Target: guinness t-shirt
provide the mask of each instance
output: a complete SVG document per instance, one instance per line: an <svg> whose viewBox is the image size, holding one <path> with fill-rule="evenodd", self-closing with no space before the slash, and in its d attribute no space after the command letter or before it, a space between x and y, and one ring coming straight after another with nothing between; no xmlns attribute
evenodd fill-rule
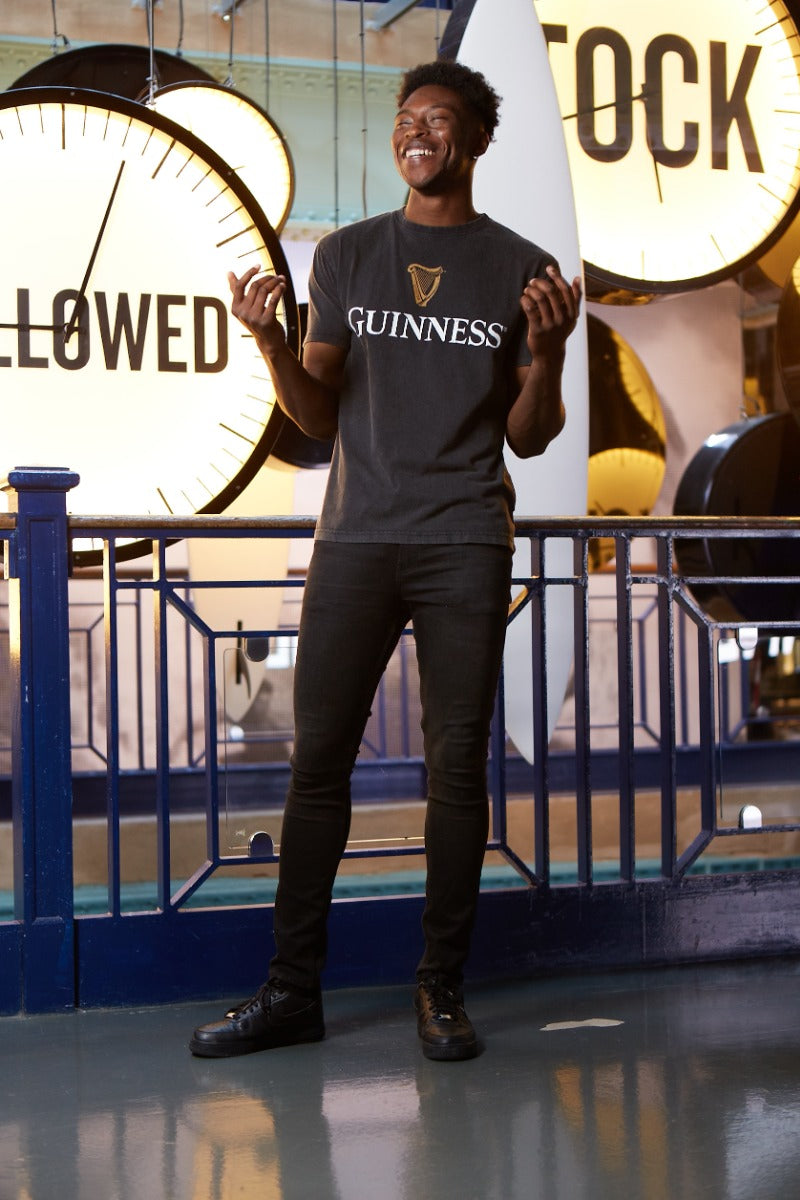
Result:
<svg viewBox="0 0 800 1200"><path fill-rule="evenodd" d="M306 339L348 348L330 475L316 537L333 541L413 543L489 543L513 546L513 487L502 459L506 418L514 390L514 369L530 360L526 339L527 323L518 301L528 280L542 275L554 259L540 248L484 215L460 227L411 224L401 210L354 223L325 236L316 247L309 284L309 321Z"/></svg>

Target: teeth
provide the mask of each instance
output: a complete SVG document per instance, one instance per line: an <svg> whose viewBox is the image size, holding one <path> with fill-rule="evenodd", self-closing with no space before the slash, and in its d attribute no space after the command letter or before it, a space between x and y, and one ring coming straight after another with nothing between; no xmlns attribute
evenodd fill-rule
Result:
<svg viewBox="0 0 800 1200"><path fill-rule="evenodd" d="M428 157L433 155L433 152L429 150L420 148L412 148L406 151L406 158L417 157Z"/></svg>

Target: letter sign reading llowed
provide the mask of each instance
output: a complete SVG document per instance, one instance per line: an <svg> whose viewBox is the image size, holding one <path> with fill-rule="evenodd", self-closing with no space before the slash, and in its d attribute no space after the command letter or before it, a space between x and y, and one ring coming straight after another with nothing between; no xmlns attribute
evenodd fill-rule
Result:
<svg viewBox="0 0 800 1200"><path fill-rule="evenodd" d="M232 168L193 134L146 106L114 96L71 89L28 89L0 93L0 216L4 233L0 279L0 392L3 420L3 471L31 462L68 466L81 476L69 498L75 513L181 515L222 511L252 478L272 448L282 425L271 382L253 340L230 315L227 273L255 265L290 276L279 243L259 205ZM290 282L279 313L293 345L298 343L297 310Z"/></svg>

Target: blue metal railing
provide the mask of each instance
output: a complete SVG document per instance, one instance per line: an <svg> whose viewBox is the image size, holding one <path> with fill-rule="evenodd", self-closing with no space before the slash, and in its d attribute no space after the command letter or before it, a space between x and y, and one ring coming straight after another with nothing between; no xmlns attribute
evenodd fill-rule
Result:
<svg viewBox="0 0 800 1200"><path fill-rule="evenodd" d="M279 854L261 838L249 854L223 848L219 831L230 772L221 765L217 705L218 650L247 636L274 640L288 629L211 628L192 606L184 572L170 569L166 546L176 539L311 537L314 521L300 518L66 518L64 496L76 477L62 471L18 470L9 478L13 515L0 519L9 589L9 633L12 685L14 920L0 923L0 1011L41 1010L75 1004L178 998L224 988L255 973L254 955L232 930L258 929L259 946L269 934L269 909L193 909L190 903L219 872L276 864ZM636 935L608 951L608 962L636 961L655 952L670 960L686 952L683 937L666 922L644 951L642 930L658 907L665 911L703 894L687 888L688 874L717 840L753 834L719 818L720 757L738 749L720 726L720 709L729 706L720 649L755 622L712 620L693 596L709 579L680 574L676 551L680 538L780 537L795 554L800 520L644 519L555 519L518 521L518 543L531 543L530 571L518 576L512 621L530 624L533 764L523 769L529 819L521 842L510 830L509 776L519 756L509 758L501 687L492 739L491 772L492 830L488 849L513 868L514 873L484 907L502 918L503 937L477 932L475 961L496 970L527 968L535 961L585 961L593 955L593 920L614 898L617 915L635 913ZM101 751L108 839L105 913L76 918L73 893L69 569L69 542L89 537L103 543L104 745ZM153 603L154 765L148 776L156 835L155 910L129 913L123 903L122 832L131 771L122 764L120 614L131 604L136 615L135 654L144 662L140 631L146 597ZM557 758L551 747L548 678L551 597L560 605L571 594L574 736L566 785L573 795L575 879L559 892L551 869L551 822ZM405 906L385 896L336 910L331 925L349 948L334 983L390 977L408 957L407 936L391 924ZM590 541L611 536L617 541L611 590L616 744L596 751L593 708ZM201 750L189 740L178 767L173 760L171 655L179 642L185 658L197 640L203 669ZM173 811L185 774L203 786L206 855L188 875L174 876ZM656 783L661 815L658 872L642 873L637 846L637 816L643 783ZM595 861L598 791L607 790L604 763L616 794L616 869L598 884ZM347 847L346 858L371 861L420 855L421 844L400 837ZM133 579L119 570L117 544L131 538L152 541L151 570ZM380 924L384 956L378 964L355 952L347 931L351 921ZM696 828L686 844L678 845L677 800L688 783L699 791ZM727 896L733 928L715 929L714 954L742 945L751 926ZM569 936L556 947L530 924L551 920L564 903L570 909ZM302 580L192 581L191 588L302 587ZM771 872L767 863L760 876L760 905L772 895L766 876L794 895L797 881L784 865ZM778 919L758 951L796 945L795 923ZM770 748L770 765L782 759L786 776L797 778L800 750L790 741ZM800 635L800 623L788 619L756 622L763 635ZM549 545L572 543L572 568L554 570ZM799 577L788 575L759 582L785 591L789 614ZM785 837L800 830L791 819L763 825L760 835ZM645 541L656 549L654 567L635 568L633 551ZM195 701L188 670L179 691L192 728ZM202 938L215 950L207 963L194 952ZM655 653L645 653L646 636L655 636ZM132 965L144 959L151 969L132 973ZM734 713L737 738L747 723ZM144 708L140 690L133 707ZM751 921L764 923L760 908ZM686 735L696 725L696 743Z"/></svg>

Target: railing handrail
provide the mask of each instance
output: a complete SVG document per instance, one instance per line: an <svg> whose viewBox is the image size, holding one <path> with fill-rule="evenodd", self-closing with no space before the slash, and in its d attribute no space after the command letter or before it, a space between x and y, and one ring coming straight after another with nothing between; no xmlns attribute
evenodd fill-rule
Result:
<svg viewBox="0 0 800 1200"><path fill-rule="evenodd" d="M727 533L754 535L773 533L800 534L800 516L736 516L680 515L616 516L568 515L554 516L520 515L515 520L516 530L522 534L536 533L580 532L591 536L611 536L615 533L649 536L705 532L723 536ZM214 532L229 533L241 530L282 532L293 530L306 535L316 528L316 517L307 515L237 516L203 514L192 516L155 516L150 514L117 515L113 514L74 514L67 517L68 530L73 534L83 536L101 527L112 534L128 535L133 532L145 531L204 536ZM16 528L16 515L0 513L0 530L10 531Z"/></svg>

